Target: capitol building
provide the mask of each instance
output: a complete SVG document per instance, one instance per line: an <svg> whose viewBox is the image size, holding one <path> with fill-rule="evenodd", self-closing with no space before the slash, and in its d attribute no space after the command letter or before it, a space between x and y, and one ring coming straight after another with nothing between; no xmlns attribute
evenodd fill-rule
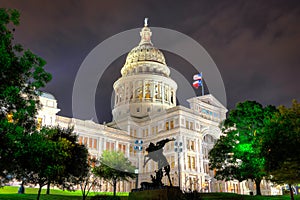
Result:
<svg viewBox="0 0 300 200"><path fill-rule="evenodd" d="M89 120L84 120L60 116L55 97L48 93L43 93L40 98L43 107L38 113L38 121L43 125L53 126L57 125L64 127L73 126L75 131L79 136L79 143L84 144L88 147L90 155L95 158L99 158L104 150L117 151L122 151L138 170L138 182L151 181L150 174L154 175L157 168L157 163L151 161L143 168L146 147L150 144L168 138L175 138L176 140L166 144L163 151L170 165L170 177L174 186L179 186L183 191L216 192L233 192L247 195L254 187L252 182L225 181L217 181L214 177L214 171L209 169L208 153L222 133L218 125L226 118L227 110L212 94L208 94L187 99L190 107L185 107L176 104L177 83L170 76L170 70L162 52L152 44L151 39L152 32L146 23L140 32L141 42L129 52L121 72L121 76L114 84L115 100L112 112L113 118L112 122L105 124L99 124ZM127 182L118 182L117 191L129 191L136 187L136 178ZM101 191L112 191L112 186L104 181L101 185ZM266 194L271 189L262 187L262 193ZM162 181L166 185L170 184L165 176Z"/></svg>

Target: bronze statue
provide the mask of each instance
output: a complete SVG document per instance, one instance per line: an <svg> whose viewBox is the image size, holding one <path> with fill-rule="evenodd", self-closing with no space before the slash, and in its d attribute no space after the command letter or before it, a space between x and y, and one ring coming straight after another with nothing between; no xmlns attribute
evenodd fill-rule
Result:
<svg viewBox="0 0 300 200"><path fill-rule="evenodd" d="M148 153L148 155L145 155L144 159L144 163L143 167L151 160L152 160L158 163L158 171L154 171L156 172L156 176L154 178L151 174L152 181L154 185L158 187L163 185L161 181L162 177L163 177L163 173L162 169L164 169L165 173L165 174L168 178L171 187L172 185L172 183L170 177L170 166L166 158L163 154L163 148L165 145L167 143L175 140L175 138L169 139L168 138L157 142L155 146L151 141L150 143L146 150Z"/></svg>

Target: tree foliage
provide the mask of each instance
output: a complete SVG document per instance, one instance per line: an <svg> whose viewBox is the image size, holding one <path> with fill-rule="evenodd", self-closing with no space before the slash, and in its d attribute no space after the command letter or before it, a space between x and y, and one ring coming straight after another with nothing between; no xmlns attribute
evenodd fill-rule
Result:
<svg viewBox="0 0 300 200"><path fill-rule="evenodd" d="M256 184L257 195L261 195L260 188L260 183L262 179L266 174L264 168L265 160L261 153L262 141L264 134L263 130L267 119L269 119L274 112L276 112L276 108L272 106L263 107L261 104L253 101L245 101L245 102L237 104L236 108L230 111L228 118L224 122L222 129L223 134L217 142L213 149L209 152L210 166L211 169L216 169L216 178L219 179L231 180L236 179L240 181L250 179L254 180Z"/></svg>
<svg viewBox="0 0 300 200"><path fill-rule="evenodd" d="M65 150L64 155L70 155L63 161L64 169L63 173L57 174L52 174L48 179L48 186L51 183L56 185L64 189L72 190L77 183L75 179L86 175L89 169L88 160L88 152L87 147L78 143L78 136L73 132L73 128L70 127L66 128L62 128L58 126L57 127L45 128L48 132L47 139L53 142L62 144Z"/></svg>
<svg viewBox="0 0 300 200"><path fill-rule="evenodd" d="M19 147L22 147L23 135L34 132L36 128L36 123L35 116L38 108L40 107L38 99L38 94L37 90L45 85L51 79L51 75L44 71L45 61L28 50L23 50L22 46L13 42L13 37L14 27L19 24L19 12L15 10L0 8L0 84L0 156L0 173L1 183L5 178L20 162L16 158L17 151Z"/></svg>
<svg viewBox="0 0 300 200"><path fill-rule="evenodd" d="M272 118L267 122L267 126L265 128L266 136L263 141L263 153L266 159L265 167L270 176L271 180L278 183L287 183L291 187L292 184L296 184L300 183L300 127L300 104L294 99L291 108L287 108L283 106L279 106L279 112L274 114ZM291 191L291 196L292 198L293 193Z"/></svg>
<svg viewBox="0 0 300 200"><path fill-rule="evenodd" d="M20 125L30 131L36 129L31 125L34 124L34 117L37 111L38 106L39 106L37 90L42 87L51 80L51 75L43 70L46 63L43 59L35 55L29 50L24 51L22 46L19 44L13 44L13 31L8 28L11 23L14 25L19 25L19 13L15 10L0 8L0 66L1 64L0 73L0 95L1 119L6 118L7 114L12 113L15 124Z"/></svg>
<svg viewBox="0 0 300 200"><path fill-rule="evenodd" d="M83 145L76 143L77 139L77 137L72 139L73 144L70 153L71 151L71 158L66 161L66 169L63 175L62 174L56 182L58 186L62 187L62 189L66 189L72 191L75 187L79 185L82 192L82 199L85 200L89 193L91 188L92 188L98 184L98 179L94 177L93 173L91 172L92 168L91 163L96 161L89 158L89 154L87 149L85 145ZM65 135L68 136L69 134Z"/></svg>
<svg viewBox="0 0 300 200"><path fill-rule="evenodd" d="M45 127L37 132L37 121L35 117L39 108L41 107L38 97L40 93L39 89L45 86L46 83L50 81L51 75L43 70L46 62L41 58L34 54L29 50L24 50L20 44L15 44L13 35L16 27L19 23L19 19L20 15L18 11L11 9L6 9L0 8L0 98L0 186L3 183L8 175L21 179L25 178L28 182L42 186L51 182L69 189L73 186L80 177L86 177L89 171L89 167L87 159L88 153L85 146L77 144L77 136L72 133L74 129L62 129L58 127L50 128Z"/></svg>
<svg viewBox="0 0 300 200"><path fill-rule="evenodd" d="M128 178L134 178L135 176L134 172L135 168L136 167L132 166L130 161L126 158L122 152L108 151L103 151L102 155L100 159L100 165L95 167L93 171L95 175L100 177L107 181L108 181L112 184L114 192L114 197L116 194L116 185L118 181L126 180L127 182Z"/></svg>
<svg viewBox="0 0 300 200"><path fill-rule="evenodd" d="M88 152L85 146L77 143L77 135L73 133L73 128L68 128L64 129L60 127L43 127L40 131L36 131L31 134L27 134L22 144L22 152L20 150L17 158L22 164L22 168L15 173L21 178L26 178L27 182L35 185L39 185L38 200L40 196L41 188L46 185L52 183L67 189L69 189L77 183L74 179L81 176L85 176L88 169L87 159L88 157Z"/></svg>
<svg viewBox="0 0 300 200"><path fill-rule="evenodd" d="M52 141L47 138L48 131L44 128L39 132L35 132L31 135L27 135L27 143L23 146L25 147L20 157L24 159L22 164L25 174L23 174L26 178L27 182L31 183L35 185L37 184L39 185L38 198L39 199L41 188L47 184L49 179L53 179L55 177L64 172L65 168L64 163L70 156L67 152L67 148L63 141L57 142Z"/></svg>

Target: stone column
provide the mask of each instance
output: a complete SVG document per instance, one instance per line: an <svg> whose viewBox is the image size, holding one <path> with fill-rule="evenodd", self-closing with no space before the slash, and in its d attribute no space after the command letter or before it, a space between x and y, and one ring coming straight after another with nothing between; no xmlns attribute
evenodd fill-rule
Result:
<svg viewBox="0 0 300 200"><path fill-rule="evenodd" d="M155 92L154 93L155 90L155 85L154 81L150 81L150 92L151 102L154 102L155 96L154 98Z"/></svg>
<svg viewBox="0 0 300 200"><path fill-rule="evenodd" d="M132 90L133 96L132 101L135 102L136 88L136 81L133 81L133 85Z"/></svg>
<svg viewBox="0 0 300 200"><path fill-rule="evenodd" d="M199 152L199 139L197 139L195 140L196 152L196 158L197 168L197 172L200 173L201 169L200 171L201 165L201 163L199 157L200 157Z"/></svg>
<svg viewBox="0 0 300 200"><path fill-rule="evenodd" d="M162 103L164 106L164 92L165 84L161 83L161 97Z"/></svg>
<svg viewBox="0 0 300 200"><path fill-rule="evenodd" d="M203 143L202 139L204 138L200 138L199 141L199 146L200 150L199 148L200 152L199 150L200 154L200 172L204 173L203 158Z"/></svg>

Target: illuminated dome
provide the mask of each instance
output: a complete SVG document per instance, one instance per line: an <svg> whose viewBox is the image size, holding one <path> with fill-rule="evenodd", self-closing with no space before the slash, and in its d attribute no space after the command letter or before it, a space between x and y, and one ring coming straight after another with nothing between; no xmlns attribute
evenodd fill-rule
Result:
<svg viewBox="0 0 300 200"><path fill-rule="evenodd" d="M145 25L140 32L141 40L138 46L134 48L129 52L127 56L126 61L121 71L122 76L126 76L131 74L135 74L142 71L138 69L139 66L144 65L149 67L152 68L154 67L153 71L160 73L165 76L169 76L170 70L166 67L166 63L165 58L163 54L158 48L154 47L151 41L151 37L152 33L149 27L148 28L146 23ZM154 62L162 65L153 65L153 61Z"/></svg>
<svg viewBox="0 0 300 200"><path fill-rule="evenodd" d="M140 33L141 40L138 46L134 48L128 53L125 64L121 70L122 77L121 77L114 83L115 99L114 108L112 112L115 122L129 117L139 119L147 117L153 114L159 113L169 108L176 106L176 95L177 85L175 81L170 78L170 70L167 65L163 54L159 49L153 46L151 39L152 32L148 26L147 19L145 19L145 24Z"/></svg>

